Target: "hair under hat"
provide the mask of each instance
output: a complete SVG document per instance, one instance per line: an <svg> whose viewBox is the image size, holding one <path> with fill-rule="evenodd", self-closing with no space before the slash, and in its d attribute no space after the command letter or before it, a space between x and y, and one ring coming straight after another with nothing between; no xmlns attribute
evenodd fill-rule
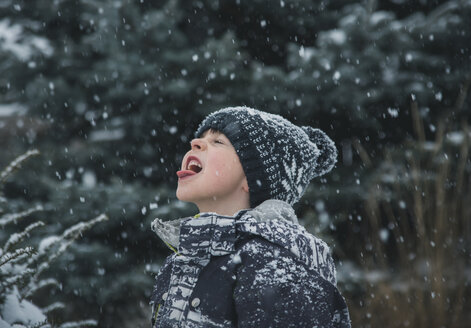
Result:
<svg viewBox="0 0 471 328"><path fill-rule="evenodd" d="M306 126L299 127L278 115L269 113L246 107L230 107L213 112L204 119L195 132L195 136L199 137L207 130L212 128L224 133L231 142L238 155L248 182L250 202L250 206L254 207L268 199L276 199L285 201L292 205L298 201L304 193L311 179L329 172L337 161L337 150L333 141L322 130Z"/></svg>

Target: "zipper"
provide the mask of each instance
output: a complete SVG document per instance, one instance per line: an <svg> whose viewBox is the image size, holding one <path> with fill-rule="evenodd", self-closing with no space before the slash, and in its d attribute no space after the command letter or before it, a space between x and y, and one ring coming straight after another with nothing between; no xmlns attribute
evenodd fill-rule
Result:
<svg viewBox="0 0 471 328"><path fill-rule="evenodd" d="M157 328L157 319L158 315L161 305L162 304L158 304L157 310L155 312L155 304L154 307L154 314L152 320L152 326L153 328Z"/></svg>
<svg viewBox="0 0 471 328"><path fill-rule="evenodd" d="M163 242L175 253L179 256L180 254L177 249L176 249L171 245L165 241Z"/></svg>

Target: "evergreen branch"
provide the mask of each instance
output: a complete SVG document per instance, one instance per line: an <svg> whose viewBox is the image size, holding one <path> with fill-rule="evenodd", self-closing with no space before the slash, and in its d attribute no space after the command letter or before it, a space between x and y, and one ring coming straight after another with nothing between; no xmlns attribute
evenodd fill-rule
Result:
<svg viewBox="0 0 471 328"><path fill-rule="evenodd" d="M34 249L31 247L27 247L25 248L21 248L16 250L12 253L7 253L0 257L0 267L9 262L15 259L24 254L28 254L29 255L34 253Z"/></svg>
<svg viewBox="0 0 471 328"><path fill-rule="evenodd" d="M3 247L3 251L6 253L14 246L25 239L25 238L29 237L29 232L38 227L43 226L45 225L42 221L38 221L38 222L33 223L28 226L20 233L14 233L10 235L10 237Z"/></svg>
<svg viewBox="0 0 471 328"><path fill-rule="evenodd" d="M57 258L65 252L74 241L74 239L70 240L62 239L59 241L63 241L58 249L53 254L49 254L49 257L43 262L38 265L36 273L34 279L36 279L40 276L42 272L49 268L49 265ZM33 259L37 261L37 258Z"/></svg>
<svg viewBox="0 0 471 328"><path fill-rule="evenodd" d="M459 4L455 3L451 1L448 1L431 11L427 16L425 20L422 24L422 26L426 25L431 26L431 25L435 25L438 20L442 17L449 14L453 14L453 11L459 10Z"/></svg>
<svg viewBox="0 0 471 328"><path fill-rule="evenodd" d="M105 214L101 214L101 215L87 222L80 222L71 227L64 231L63 235L62 236L63 239L71 238L73 239L77 239L79 235L81 235L83 231L90 229L92 226L100 222L108 220L108 218Z"/></svg>
<svg viewBox="0 0 471 328"><path fill-rule="evenodd" d="M38 155L40 154L38 150L34 149L34 150L27 151L26 153L18 157L7 166L0 174L0 183L4 183L9 176L17 169L20 167L22 162L33 156Z"/></svg>
<svg viewBox="0 0 471 328"><path fill-rule="evenodd" d="M34 208L33 208L17 213L10 214L6 214L1 217L0 218L0 228L2 228L8 224L15 222L21 219L26 217L31 214L38 211L42 211L43 209L42 205L38 205Z"/></svg>
<svg viewBox="0 0 471 328"><path fill-rule="evenodd" d="M42 321L35 324L31 326L28 326L28 328L51 328L51 326L47 321L47 320L43 321Z"/></svg>
<svg viewBox="0 0 471 328"><path fill-rule="evenodd" d="M52 254L48 254L48 258L38 266L38 269L35 275L35 279L45 270L47 269L52 262L69 248L69 247L84 231L89 229L96 224L102 221L108 220L108 217L104 214L102 214L97 217L87 222L80 222L69 228L70 229L65 230L61 237L51 243L47 248L48 249L54 245L60 243L59 248ZM27 265L30 265L37 261L41 256L45 255L45 250L41 250L41 252L36 256L31 258Z"/></svg>
<svg viewBox="0 0 471 328"><path fill-rule="evenodd" d="M42 288L53 285L59 288L61 286L57 280L52 278L48 278L50 279L44 279L39 281L36 285L30 286L28 290L24 292L25 297L29 297L31 296L37 291Z"/></svg>
<svg viewBox="0 0 471 328"><path fill-rule="evenodd" d="M35 270L27 268L22 271L18 274L17 275L6 278L2 283L2 285L5 289L9 289L14 286L18 286L20 283L24 284L26 280L31 279L35 272Z"/></svg>
<svg viewBox="0 0 471 328"><path fill-rule="evenodd" d="M58 309L62 309L66 307L65 306L62 302L55 302L41 309L42 312L46 314L47 314L53 311Z"/></svg>
<svg viewBox="0 0 471 328"><path fill-rule="evenodd" d="M65 323L59 326L59 328L75 328L87 326L97 326L98 324L96 320L88 319L90 320L85 320L73 322Z"/></svg>
<svg viewBox="0 0 471 328"><path fill-rule="evenodd" d="M63 232L61 236L54 236L43 239L37 252L31 247L20 248L12 251L18 244L28 239L31 231L36 228L45 225L41 220L30 224L20 232L11 234L5 243L0 248L0 303L7 292L15 290L15 298L21 303L25 297L33 295L37 291L46 286L59 285L55 279L48 279L38 280L39 275L47 268L49 268L49 264L68 249L71 244L85 231L89 229L97 223L109 219L103 214L94 219L76 224ZM20 167L22 163L30 157L40 153L36 150L32 150L17 158L9 164L7 168L0 172L0 186ZM0 215L0 229L9 224L26 217L32 213L44 209L40 204L36 207L17 213ZM65 323L59 327L68 328L97 326L97 320L84 320ZM46 314L65 307L62 302L56 302L38 310ZM46 320L32 324L21 325L22 327L35 328L49 328L53 326ZM7 199L0 195L0 203L6 203ZM3 209L0 209L0 213L3 214ZM43 261L38 265L38 261Z"/></svg>
<svg viewBox="0 0 471 328"><path fill-rule="evenodd" d="M61 237L53 235L50 236L44 239L39 243L38 250L38 254L41 255L47 255L50 249L56 244L61 241Z"/></svg>

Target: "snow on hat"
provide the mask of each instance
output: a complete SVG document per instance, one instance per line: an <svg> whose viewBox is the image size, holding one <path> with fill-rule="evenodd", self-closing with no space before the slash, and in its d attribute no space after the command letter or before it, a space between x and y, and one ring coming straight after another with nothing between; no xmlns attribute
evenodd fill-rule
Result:
<svg viewBox="0 0 471 328"><path fill-rule="evenodd" d="M311 179L329 172L337 161L337 150L333 141L321 130L307 126L298 127L279 115L269 113L246 107L230 107L219 110L208 115L200 124L194 136L198 138L207 130L211 128L221 131L230 140L238 155L248 182L250 203L251 207L255 207L267 199L275 199L282 200L292 205L298 201L304 193Z"/></svg>

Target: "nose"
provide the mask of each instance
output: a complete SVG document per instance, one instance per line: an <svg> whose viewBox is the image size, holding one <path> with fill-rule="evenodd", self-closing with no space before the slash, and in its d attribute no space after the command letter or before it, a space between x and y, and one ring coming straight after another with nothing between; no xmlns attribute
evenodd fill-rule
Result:
<svg viewBox="0 0 471 328"><path fill-rule="evenodd" d="M192 151L193 150L205 150L207 146L205 141L204 140L197 138L199 139L193 139L190 144L191 144Z"/></svg>

